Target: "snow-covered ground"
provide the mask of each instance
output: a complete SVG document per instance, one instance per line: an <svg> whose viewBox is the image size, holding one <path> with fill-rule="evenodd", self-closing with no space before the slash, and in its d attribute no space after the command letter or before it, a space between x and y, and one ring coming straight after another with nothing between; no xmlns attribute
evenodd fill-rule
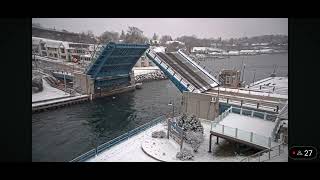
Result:
<svg viewBox="0 0 320 180"><path fill-rule="evenodd" d="M141 148L141 144L147 134L151 134L154 131L156 131L164 128L164 125L161 123L158 124L124 141L119 144L112 147L102 152L95 157L88 159L87 162L156 162L158 161L153 158L152 158L143 152Z"/></svg>
<svg viewBox="0 0 320 180"><path fill-rule="evenodd" d="M40 92L32 94L32 102L34 102L38 101L51 99L63 97L69 97L70 95L70 94L56 88L52 87L43 79L43 90Z"/></svg>
<svg viewBox="0 0 320 180"><path fill-rule="evenodd" d="M153 67L154 66L150 67L134 67L132 70L134 71L134 75L136 76L144 74L146 74L158 71L161 70L157 67Z"/></svg>
<svg viewBox="0 0 320 180"><path fill-rule="evenodd" d="M152 132L162 130L166 132L166 123L159 123L153 127L134 136L125 141L106 150L99 154L98 156L88 159L87 162L151 162L155 162L159 161L150 156L154 156L160 160L173 162L174 161L180 161L175 158L176 154L179 150L179 146L172 138L168 141L166 138L162 139L154 138L151 137ZM204 140L199 148L197 153L193 153L195 157L193 161L201 161L205 162L209 161L216 162L225 161L230 162L234 161L238 162L245 157L234 154L234 146L221 138L218 145L215 144L213 139L212 148L212 153L208 153L209 143L209 136L211 124L208 122L202 122L204 129ZM191 149L189 144L184 143L183 148ZM144 152L145 151L149 154L148 155ZM146 144L147 141L149 145ZM158 155L161 157L156 157ZM143 146L144 151L142 149Z"/></svg>
<svg viewBox="0 0 320 180"><path fill-rule="evenodd" d="M200 121L204 128L204 140L201 144L197 152L193 152L191 147L188 143L183 143L183 148L189 149L194 154L194 158L191 162L238 162L246 156L235 155L234 151L234 146L230 143L220 138L219 144L215 144L213 137L212 142L212 152L210 153L208 152L209 148L209 139L211 123L206 121ZM180 151L180 146L171 137L169 141L167 138L162 139L156 138L152 138L151 133L145 137L142 146L145 152L159 160L169 162L189 162L191 161L181 161L176 158L176 153ZM161 129L166 132L165 128Z"/></svg>

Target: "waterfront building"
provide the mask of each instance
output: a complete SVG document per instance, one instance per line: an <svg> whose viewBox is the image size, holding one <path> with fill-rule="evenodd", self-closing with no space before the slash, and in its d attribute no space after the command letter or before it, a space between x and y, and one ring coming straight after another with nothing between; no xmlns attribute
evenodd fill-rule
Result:
<svg viewBox="0 0 320 180"><path fill-rule="evenodd" d="M233 88L239 88L241 84L240 77L240 73L241 75L240 71L236 70L222 70L222 71L219 76L222 80L223 84L224 87Z"/></svg>
<svg viewBox="0 0 320 180"><path fill-rule="evenodd" d="M79 60L83 60L90 61L91 59L91 54L95 52L100 50L101 46L90 44L61 41L36 37L32 37L32 47L33 53L34 53L41 56L46 56L55 59L59 59L67 61Z"/></svg>

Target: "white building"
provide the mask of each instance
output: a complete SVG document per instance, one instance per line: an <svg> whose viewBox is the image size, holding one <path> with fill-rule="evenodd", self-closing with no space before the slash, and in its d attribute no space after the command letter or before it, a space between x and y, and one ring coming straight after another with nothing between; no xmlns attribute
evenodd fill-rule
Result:
<svg viewBox="0 0 320 180"><path fill-rule="evenodd" d="M240 50L240 55L254 55L258 53L258 51L256 50Z"/></svg>
<svg viewBox="0 0 320 180"><path fill-rule="evenodd" d="M165 45L166 43L167 45L175 43L177 44L185 46L184 45L186 44L184 42L178 41L166 41Z"/></svg>
<svg viewBox="0 0 320 180"><path fill-rule="evenodd" d="M229 50L228 55L233 56L235 56L240 55L240 51L230 51Z"/></svg>
<svg viewBox="0 0 320 180"><path fill-rule="evenodd" d="M91 54L100 50L102 46L92 45L94 44L77 43L47 39L44 38L32 37L32 52L41 56L45 56L50 57L56 59L60 59L68 61L77 60L83 60L90 61L91 59ZM90 59L89 57L90 54Z"/></svg>
<svg viewBox="0 0 320 180"><path fill-rule="evenodd" d="M225 52L223 49L216 48L210 47L193 47L191 51L193 53L201 53L208 54L217 53L221 54Z"/></svg>

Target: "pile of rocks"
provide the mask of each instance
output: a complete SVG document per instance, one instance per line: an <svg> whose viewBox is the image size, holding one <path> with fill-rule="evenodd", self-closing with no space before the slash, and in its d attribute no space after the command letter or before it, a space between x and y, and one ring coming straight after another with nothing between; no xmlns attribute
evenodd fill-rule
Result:
<svg viewBox="0 0 320 180"><path fill-rule="evenodd" d="M135 81L138 82L144 82L148 81L157 80L167 79L167 78L163 72L159 70L157 71L146 74L142 74L142 75L135 76Z"/></svg>
<svg viewBox="0 0 320 180"><path fill-rule="evenodd" d="M163 131L156 131L152 132L152 137L155 138L165 138L166 137L166 133Z"/></svg>
<svg viewBox="0 0 320 180"><path fill-rule="evenodd" d="M176 157L176 158L184 161L185 160L192 160L194 156L191 152L190 150L184 148L179 152L177 152Z"/></svg>

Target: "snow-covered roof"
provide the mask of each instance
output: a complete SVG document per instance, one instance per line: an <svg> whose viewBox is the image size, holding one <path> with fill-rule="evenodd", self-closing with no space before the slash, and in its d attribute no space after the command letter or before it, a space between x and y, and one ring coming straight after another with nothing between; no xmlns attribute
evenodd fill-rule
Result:
<svg viewBox="0 0 320 180"><path fill-rule="evenodd" d="M262 46L265 45L269 45L269 43L254 43L250 45L255 46L260 46L258 45Z"/></svg>
<svg viewBox="0 0 320 180"><path fill-rule="evenodd" d="M256 50L240 50L240 53L251 53L256 52Z"/></svg>
<svg viewBox="0 0 320 180"><path fill-rule="evenodd" d="M63 41L61 42L64 47L64 48L69 49L69 42Z"/></svg>
<svg viewBox="0 0 320 180"><path fill-rule="evenodd" d="M91 55L90 54L86 54L84 55L80 55L80 57L86 57L91 58Z"/></svg>
<svg viewBox="0 0 320 180"><path fill-rule="evenodd" d="M239 54L241 52L237 51L230 51L227 53L232 54Z"/></svg>
<svg viewBox="0 0 320 180"><path fill-rule="evenodd" d="M162 46L158 46L160 47L153 47L152 49L156 52L165 52L165 50L166 48Z"/></svg>
<svg viewBox="0 0 320 180"><path fill-rule="evenodd" d="M217 52L221 52L225 51L222 49L210 47L193 47L192 51L194 52L195 51L206 51Z"/></svg>
<svg viewBox="0 0 320 180"><path fill-rule="evenodd" d="M166 44L178 43L184 45L185 45L185 43L180 41L166 41L165 45Z"/></svg>
<svg viewBox="0 0 320 180"><path fill-rule="evenodd" d="M44 46L48 47L55 48L61 48L59 47L63 46L62 41L58 41L48 40L50 41L46 41L46 45Z"/></svg>
<svg viewBox="0 0 320 180"><path fill-rule="evenodd" d="M271 92L275 94L286 95L288 95L288 77L270 77L258 81L252 84L250 84L248 89L253 90L257 90L265 92ZM261 89L260 87L261 85Z"/></svg>
<svg viewBox="0 0 320 180"><path fill-rule="evenodd" d="M208 47L194 47L193 46L192 51L206 51L206 48Z"/></svg>

